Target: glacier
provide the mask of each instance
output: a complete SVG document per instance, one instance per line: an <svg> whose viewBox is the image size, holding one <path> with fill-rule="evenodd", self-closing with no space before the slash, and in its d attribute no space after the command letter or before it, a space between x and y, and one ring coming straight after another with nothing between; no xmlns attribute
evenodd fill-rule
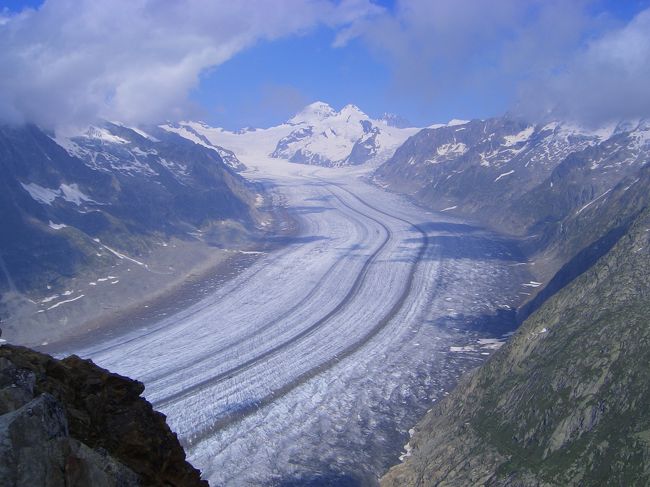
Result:
<svg viewBox="0 0 650 487"><path fill-rule="evenodd" d="M510 242L441 213L432 213L369 183L369 167L325 168L298 165L270 157L268 138L262 132L261 143L235 152L248 168L244 175L271 188L297 222L298 232L284 245L259 255L252 265L227 281L205 290L205 298L148 326L65 351L93 359L98 365L145 382L145 396L164 414L188 451L188 457L213 485L372 485L389 464L396 463L414 422L453 386L459 375L483 361L490 348L471 346L481 340L498 339L515 325L507 320L497 329L485 324L497 312L517 307L521 285L531 279ZM451 352L451 347L465 347L463 352Z"/></svg>

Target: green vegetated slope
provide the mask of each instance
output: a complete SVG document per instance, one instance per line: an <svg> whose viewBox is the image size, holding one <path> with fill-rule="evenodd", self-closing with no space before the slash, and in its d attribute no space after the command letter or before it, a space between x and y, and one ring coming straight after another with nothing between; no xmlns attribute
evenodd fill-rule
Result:
<svg viewBox="0 0 650 487"><path fill-rule="evenodd" d="M648 199L647 169L636 182L638 187L623 191L585 217L593 226L610 214L633 215L623 226L616 243L590 267L547 300L525 321L512 339L484 365L462 381L453 393L434 407L418 425L411 441L412 454L405 463L393 468L382 480L383 486L434 485L462 486L481 485L528 486L583 485L587 486L608 485L633 486L650 485L650 302L650 209L643 207L643 194ZM603 232L612 226L601 221ZM570 235L565 237L566 242L580 238ZM576 222L574 232L585 228Z"/></svg>

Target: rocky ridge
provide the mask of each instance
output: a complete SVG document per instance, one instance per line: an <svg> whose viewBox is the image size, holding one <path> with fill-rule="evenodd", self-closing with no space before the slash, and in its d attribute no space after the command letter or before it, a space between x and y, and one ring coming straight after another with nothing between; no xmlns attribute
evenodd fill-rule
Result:
<svg viewBox="0 0 650 487"><path fill-rule="evenodd" d="M555 273L519 314L528 317L509 341L483 365L468 376L415 427L404 463L395 467L381 480L384 486L460 486L471 485L537 487L573 485L647 485L650 480L650 416L645 406L650 399L648 364L650 300L650 167L645 162L647 145L637 143L642 138L633 132L642 124L634 124L634 131L616 130L613 136L570 154L549 172L551 181L520 195L531 203L516 214L506 193L498 202L504 208L495 219L512 217L520 223L521 214L535 214L536 207L547 215L536 224L538 255L551 254L556 258ZM600 189L584 193L589 185ZM599 170L602 160L610 161Z"/></svg>
<svg viewBox="0 0 650 487"><path fill-rule="evenodd" d="M49 486L207 486L207 482L201 480L200 473L185 460L185 454L176 436L166 424L164 415L153 410L151 404L141 397L144 387L141 383L109 372L86 360L73 356L59 360L23 347L1 345L0 350L0 485L23 487L38 485Z"/></svg>
<svg viewBox="0 0 650 487"><path fill-rule="evenodd" d="M473 219L498 230L526 238L522 245L529 256L542 251L562 233L568 220L607 197L614 187L627 178L633 178L650 157L650 124L645 120L620 123L593 130L558 122L535 125L505 116L486 120L476 120L443 126L433 126L420 132L405 142L386 163L377 170L374 176L376 183L393 190L406 193L432 209ZM540 278L549 278L571 255L548 255L547 271Z"/></svg>
<svg viewBox="0 0 650 487"><path fill-rule="evenodd" d="M33 125L0 127L0 229L0 319L5 319L5 332L12 342L35 344L58 339L70 331L87 329L86 323L95 319L126 295L132 300L143 299L162 291L172 282L178 282L224 257L225 252L250 246L256 238L270 231L271 215L262 209L265 200L263 187L247 182L225 162L219 152L160 129L145 131L108 122L103 122L71 134L46 132ZM146 284L139 288L129 289L137 279Z"/></svg>

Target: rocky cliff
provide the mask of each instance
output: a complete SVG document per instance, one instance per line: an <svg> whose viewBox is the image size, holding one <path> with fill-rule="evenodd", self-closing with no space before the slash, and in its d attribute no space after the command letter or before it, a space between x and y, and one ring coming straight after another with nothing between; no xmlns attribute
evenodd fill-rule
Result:
<svg viewBox="0 0 650 487"><path fill-rule="evenodd" d="M35 126L0 126L0 226L11 231L0 233L0 256L3 266L0 270L0 292L11 290L26 292L37 290L43 292L46 286L56 287L58 281L76 276L85 269L110 268L125 255L142 261L152 249L173 238L195 241L202 232L215 234L209 243L227 240L226 235L216 235L218 229L234 226L252 230L257 223L256 190L227 166L217 152L166 132L160 132L159 139L140 131L106 122L98 127L90 127L84 133L67 138L46 133Z"/></svg>
<svg viewBox="0 0 650 487"><path fill-rule="evenodd" d="M521 326L511 340L483 366L464 379L447 398L435 406L417 426L410 442L411 452L405 462L391 469L382 480L382 486L519 486L610 485L641 486L650 484L650 371L650 236L650 210L647 205L646 185L637 192L616 201L628 200L629 208L643 208L641 197L645 194L646 208L633 212L634 216L599 259L540 306ZM614 206L603 213L621 214L621 207Z"/></svg>
<svg viewBox="0 0 650 487"><path fill-rule="evenodd" d="M176 436L166 424L164 415L153 410L151 404L141 397L144 387L141 383L109 372L86 360L73 356L61 360L21 347L2 345L0 349L0 486L7 486L155 486L207 486L207 482L201 480L200 473L185 460L185 454Z"/></svg>
<svg viewBox="0 0 650 487"><path fill-rule="evenodd" d="M113 309L138 305L175 287L192 274L200 274L227 258L226 252L254 245L272 229L272 217L261 208L266 200L262 186L251 183L233 171L218 148L204 146L154 127L152 134L106 121L69 136L46 132L35 126L0 126L0 259L0 314L7 337L14 343L33 345L60 340L95 328L96 323L110 319Z"/></svg>
<svg viewBox="0 0 650 487"><path fill-rule="evenodd" d="M498 231L521 236L523 249L528 256L544 253L545 262L537 264L538 280L545 281L580 249L563 249L556 245L566 232L566 227L582 213L607 201L618 184L627 181L623 188L631 185L650 155L650 123L646 120L623 122L596 130L591 130L560 122L534 125L505 116L486 120L476 120L425 129L408 139L374 175L375 181L383 187L408 194L421 203L433 209L475 220Z"/></svg>

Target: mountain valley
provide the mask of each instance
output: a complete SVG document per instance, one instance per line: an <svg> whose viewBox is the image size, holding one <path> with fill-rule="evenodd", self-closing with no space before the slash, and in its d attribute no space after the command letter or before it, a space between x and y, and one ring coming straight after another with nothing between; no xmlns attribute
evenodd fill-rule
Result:
<svg viewBox="0 0 650 487"><path fill-rule="evenodd" d="M218 249L248 248L272 226L270 214L263 212L264 188L250 184L225 163L217 150L205 148L163 131L155 136L107 122L70 137L49 135L32 125L20 128L4 127L0 132L1 162L3 174L0 218L3 227L12 229L0 235L0 284L6 336L23 343L38 343L60 339L71 322L81 324L100 315L103 307L123 306L125 298L134 302L164 288L170 281L186 279L187 274L215 265L230 256Z"/></svg>
<svg viewBox="0 0 650 487"><path fill-rule="evenodd" d="M2 129L3 225L17 229L2 242L4 337L13 342L30 342L59 357L74 353L145 383L147 399L167 416L192 461L213 485L376 485L380 476L399 461L380 481L386 485L558 485L602 477L610 479L642 478L642 464L624 459L645 455L644 411L615 404L610 384L625 384L617 366L643 375L642 360L620 363L621 347L642 358L645 350L615 339L633 322L642 343L646 283L649 126L643 120L592 130L557 122L534 125L508 117L437 124L423 129L405 128L395 116L374 120L352 104L337 110L317 101L283 124L265 129L226 130L198 122L179 122L133 128L105 121L67 136L30 127ZM647 391L638 381L615 389L631 404L642 404ZM571 398L549 409L542 398L584 390L578 412ZM639 420L615 437L606 426L621 423L626 410ZM612 458L628 467L599 472L598 458ZM590 352L573 359L579 343L588 343ZM161 292L181 282L190 283L173 294ZM606 436L617 443L611 450L603 441ZM591 325L598 327L598 339L590 335Z"/></svg>
<svg viewBox="0 0 650 487"><path fill-rule="evenodd" d="M583 0L572 2L529 0L173 0L5 0L0 7L0 487L644 487L650 485L650 53L650 1Z"/></svg>

